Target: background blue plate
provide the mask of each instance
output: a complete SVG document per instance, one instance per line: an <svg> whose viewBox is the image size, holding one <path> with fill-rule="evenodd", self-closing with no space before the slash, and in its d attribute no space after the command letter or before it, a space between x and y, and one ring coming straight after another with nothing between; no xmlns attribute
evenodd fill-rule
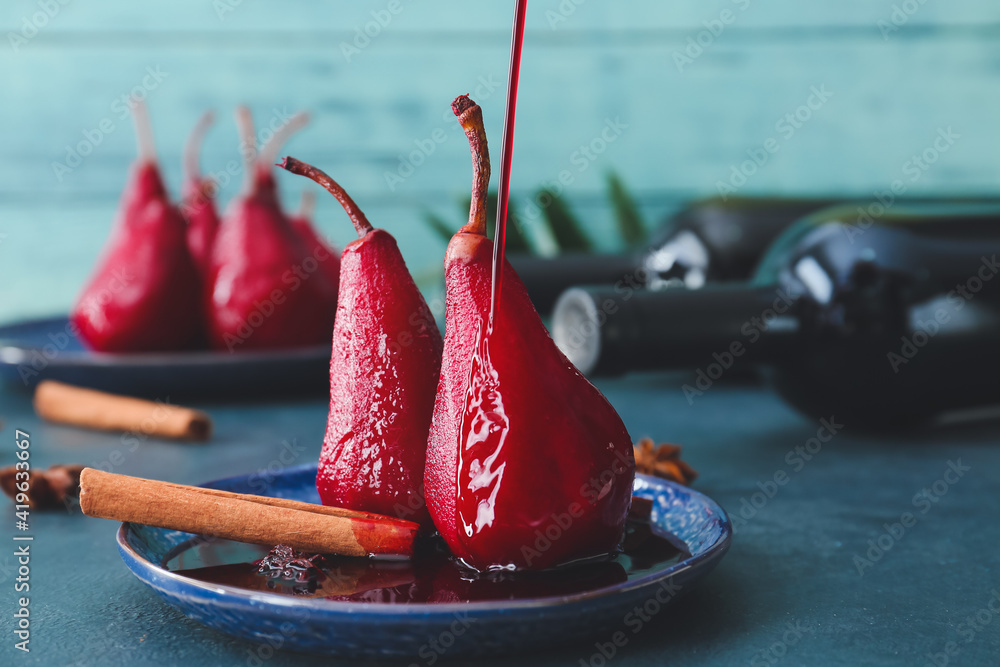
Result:
<svg viewBox="0 0 1000 667"><path fill-rule="evenodd" d="M178 400L182 398L237 398L321 394L328 392L329 344L305 348L236 353L205 351L161 353L109 354L88 351L77 338L70 334L66 316L31 321L0 327L0 376L10 384L30 391L41 380L50 379L111 392L154 398Z"/></svg>
<svg viewBox="0 0 1000 667"><path fill-rule="evenodd" d="M637 606L667 604L715 567L729 547L732 530L728 517L714 501L691 489L653 477L637 475L634 494L654 500L652 522L684 541L692 556L634 580L580 594L506 601L434 604L388 604L296 598L202 582L166 570L165 564L197 537L187 533L125 523L118 532L118 547L128 569L169 603L200 623L255 642L297 651L360 658L420 656L438 646L446 649L447 656L508 653L550 647L584 637L602 639L598 633L622 629L623 617ZM315 485L316 465L285 469L272 479L266 495L319 503ZM244 493L256 492L248 475L209 483L204 486Z"/></svg>

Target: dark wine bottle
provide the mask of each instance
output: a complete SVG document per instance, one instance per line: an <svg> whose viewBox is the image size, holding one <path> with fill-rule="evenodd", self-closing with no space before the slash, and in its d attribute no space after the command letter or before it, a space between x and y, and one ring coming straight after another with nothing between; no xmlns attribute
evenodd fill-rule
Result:
<svg viewBox="0 0 1000 667"><path fill-rule="evenodd" d="M809 214L844 203L843 199L819 198L730 197L725 200L715 197L695 201L667 219L653 235L647 247L639 252L615 254L568 253L549 258L526 255L510 254L509 259L526 286L533 302L540 312L549 314L561 293L573 285L594 284L645 286L656 289L669 285L681 285L696 288L708 282L748 280L770 244L791 225ZM934 203L979 203L1000 204L1000 200L993 198L899 198L894 205ZM854 204L866 209L871 203L859 201Z"/></svg>
<svg viewBox="0 0 1000 667"><path fill-rule="evenodd" d="M972 204L896 205L876 219L854 205L831 209L806 218L775 241L750 281L709 286L700 290L669 288L657 291L606 287L573 288L561 296L553 316L553 335L562 350L586 374L672 368L697 369L696 380L679 388L693 402L736 365L762 365L782 396L799 409L817 417L835 417L853 425L882 428L917 423L946 411L1000 403L1000 205Z"/></svg>
<svg viewBox="0 0 1000 667"><path fill-rule="evenodd" d="M508 258L523 281L536 308L543 313L550 312L561 293L573 285L598 284L660 287L668 283L699 287L706 281L747 279L772 241L793 223L806 215L836 203L833 199L785 199L761 197L731 197L726 200L711 198L695 201L668 218L652 236L647 248L632 253L610 254L568 253L549 258L511 254Z"/></svg>

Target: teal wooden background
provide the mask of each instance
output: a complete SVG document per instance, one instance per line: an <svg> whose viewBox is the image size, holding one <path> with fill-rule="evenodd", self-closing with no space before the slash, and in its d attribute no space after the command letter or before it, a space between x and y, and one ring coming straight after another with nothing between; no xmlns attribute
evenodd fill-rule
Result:
<svg viewBox="0 0 1000 667"><path fill-rule="evenodd" d="M181 145L199 113L211 106L221 117L206 146L203 167L212 172L236 157L237 141L230 111L238 103L249 103L263 125L275 109L310 110L314 123L288 146L287 153L318 164L341 180L377 224L395 233L420 284L433 292L444 246L419 220L427 209L460 221L454 201L467 193L470 181L467 147L447 108L452 97L477 90L495 146L499 145L511 3L449 0L398 0L399 13L359 52L346 57L340 45L393 4L388 0L337 2L222 0L179 0L167 3L7 0L0 9L0 138L0 321L66 310L104 243L134 146L130 120L117 115L115 101L141 83L149 67L167 74L147 93L162 163L170 185L179 187ZM781 148L741 189L745 193L870 195L900 177L909 159L932 145L938 130L950 127L961 138L910 187L913 193L996 193L1000 185L1000 4L994 0L630 0L531 0L527 35L513 189L520 196L569 168L575 176L567 194L595 237L610 249L616 236L602 196L604 173L613 168L638 195L649 220L659 219L688 197L713 193L750 151L774 136ZM384 175L440 127L447 137L410 177L391 190ZM106 118L116 126L73 171L58 178L52 165ZM606 151L584 167L574 152L598 136L609 118L628 125ZM832 94L792 136L775 125L823 86ZM342 244L353 234L333 200L321 197L320 223L325 233ZM280 179L288 206L295 206L304 181L286 174ZM707 47L680 71L674 60L698 36ZM710 36L704 22L729 21Z"/></svg>

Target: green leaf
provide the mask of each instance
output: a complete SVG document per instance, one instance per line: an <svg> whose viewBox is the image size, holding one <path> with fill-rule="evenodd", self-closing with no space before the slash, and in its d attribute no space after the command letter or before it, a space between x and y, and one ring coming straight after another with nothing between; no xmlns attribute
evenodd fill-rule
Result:
<svg viewBox="0 0 1000 667"><path fill-rule="evenodd" d="M453 230L442 218L433 213L428 211L423 211L422 218L426 225L438 235L442 239L447 243L450 241L453 234L457 229Z"/></svg>
<svg viewBox="0 0 1000 667"><path fill-rule="evenodd" d="M646 241L648 233L635 200L627 190L616 172L612 171L607 174L609 195L621 237L625 244L631 247L642 245Z"/></svg>
<svg viewBox="0 0 1000 667"><path fill-rule="evenodd" d="M508 209L508 221L505 245L506 252L520 254L533 254L533 249L521 229L516 212L516 203L514 199L510 199ZM495 230L497 211L497 192L489 192L487 199L487 235L491 238L495 238ZM467 214L472 200L467 197L464 201L464 210Z"/></svg>
<svg viewBox="0 0 1000 667"><path fill-rule="evenodd" d="M542 206L544 217L561 252L589 252L593 250L593 244L583 231L580 224L571 211L565 199L553 191L547 188L542 188L536 194L535 201L540 204L547 201L547 205Z"/></svg>

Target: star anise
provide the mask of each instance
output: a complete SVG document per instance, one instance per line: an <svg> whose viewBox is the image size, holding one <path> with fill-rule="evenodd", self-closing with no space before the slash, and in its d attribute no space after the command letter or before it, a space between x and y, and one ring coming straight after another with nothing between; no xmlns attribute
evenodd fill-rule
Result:
<svg viewBox="0 0 1000 667"><path fill-rule="evenodd" d="M298 551L286 545L277 545L262 559L254 562L258 567L257 572L270 578L281 579L293 583L308 583L323 574L318 562L322 560L322 556L318 554L310 555Z"/></svg>
<svg viewBox="0 0 1000 667"><path fill-rule="evenodd" d="M53 465L46 470L34 469L26 471L18 470L15 465L0 469L0 486L5 494L16 500L19 493L24 493L27 497L27 503L30 508L40 510L69 507L80 494L80 475L84 465ZM27 492L18 487L27 480ZM28 473L25 481L24 471Z"/></svg>
<svg viewBox="0 0 1000 667"><path fill-rule="evenodd" d="M688 464L680 458L682 449L680 445L666 443L656 446L651 438L643 438L634 447L636 467L636 472L652 475L680 483L687 486L698 477L698 473Z"/></svg>

